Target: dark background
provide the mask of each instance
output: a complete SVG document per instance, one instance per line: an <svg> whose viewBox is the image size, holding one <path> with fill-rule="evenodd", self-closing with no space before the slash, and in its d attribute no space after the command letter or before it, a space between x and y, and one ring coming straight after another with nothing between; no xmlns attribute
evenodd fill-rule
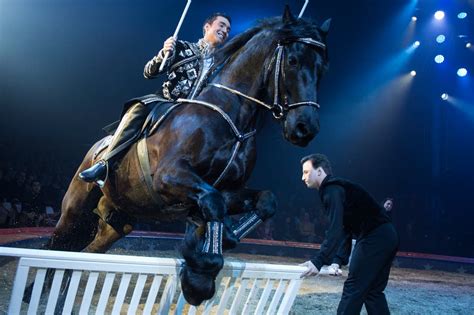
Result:
<svg viewBox="0 0 474 315"><path fill-rule="evenodd" d="M322 23L327 18L332 18L329 40L330 70L322 82L320 93L321 133L307 148L295 147L284 141L278 124L269 118L259 136L258 162L249 186L273 190L280 201L276 222L291 213L297 215L303 208L313 216L320 210L317 191L306 189L301 180L300 158L308 153L321 152L331 159L335 173L361 183L380 201L389 196L395 199L393 218L401 236L401 249L414 251L474 257L474 207L472 202L474 171L472 165L474 157L473 50L465 48L465 42L472 39L474 11L472 1L384 1L372 0L350 1L317 1L311 0L304 15ZM60 172L65 187L88 149L103 134L100 128L119 117L124 100L160 89L160 80L145 80L142 75L143 66L162 46L163 40L172 35L186 1L125 0L0 0L0 168L23 168L40 176L45 172ZM179 35L183 39L195 41L202 36L201 23L211 12L220 11L232 15L232 36L252 26L256 19L282 14L285 3L289 3L296 16L304 1L250 1L246 0L208 1L194 0ZM433 21L433 13L439 9L446 11L446 18L440 22ZM456 70L462 66L471 71L464 79L457 77ZM444 53L446 61L439 65L432 60L437 53ZM446 35L446 42L438 45L434 38L441 33ZM409 46L417 39L422 45L410 52ZM459 20L456 16L461 10L468 13L467 19ZM447 103L439 98L446 91L451 97ZM418 72L414 78L407 75L412 69ZM416 23L411 22L411 15L419 17Z"/></svg>

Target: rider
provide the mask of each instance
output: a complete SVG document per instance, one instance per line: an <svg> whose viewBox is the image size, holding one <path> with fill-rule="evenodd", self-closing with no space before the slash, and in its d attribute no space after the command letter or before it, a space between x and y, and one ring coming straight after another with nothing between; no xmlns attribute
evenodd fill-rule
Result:
<svg viewBox="0 0 474 315"><path fill-rule="evenodd" d="M214 62L213 55L215 48L225 42L230 31L231 18L227 15L222 13L214 13L205 20L203 26L203 37L195 43L180 40L170 37L165 41L162 49L144 66L144 77L151 80L166 71L168 80L163 85L162 95L165 99L174 100L181 98L194 98L200 93L209 74L209 70ZM89 168L79 173L79 177L86 182L96 182L102 186L107 176L108 164L116 162L120 153L135 141L141 132L141 128L152 107L146 104L155 103L160 97L152 94L151 96L143 97L133 104L122 118L105 153L100 160ZM166 53L170 54L162 71L158 70Z"/></svg>

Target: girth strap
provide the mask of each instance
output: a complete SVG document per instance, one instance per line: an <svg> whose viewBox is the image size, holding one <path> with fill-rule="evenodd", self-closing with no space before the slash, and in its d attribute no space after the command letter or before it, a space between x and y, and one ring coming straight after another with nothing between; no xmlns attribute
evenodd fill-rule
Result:
<svg viewBox="0 0 474 315"><path fill-rule="evenodd" d="M153 188L153 182L152 178L148 152L146 142L146 138L144 137L138 141L137 146L137 153L140 167L141 171L140 174L140 178L145 184L148 193L151 197L156 205L160 207L164 206L165 204L161 197L157 194Z"/></svg>

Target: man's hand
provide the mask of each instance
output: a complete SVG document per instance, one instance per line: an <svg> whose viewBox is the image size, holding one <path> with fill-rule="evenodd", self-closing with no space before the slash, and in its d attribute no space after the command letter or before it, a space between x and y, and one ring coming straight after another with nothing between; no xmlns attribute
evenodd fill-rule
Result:
<svg viewBox="0 0 474 315"><path fill-rule="evenodd" d="M327 268L328 272L329 275L338 276L342 275L342 271L337 263L333 263Z"/></svg>
<svg viewBox="0 0 474 315"><path fill-rule="evenodd" d="M163 52L164 54L168 53L171 55L173 52L175 48L176 43L176 39L172 36L173 37L169 37L164 43L163 48Z"/></svg>
<svg viewBox="0 0 474 315"><path fill-rule="evenodd" d="M298 266L307 267L308 269L300 275L300 278L303 278L317 275L319 272L319 271L314 264L310 261L307 261L303 263Z"/></svg>

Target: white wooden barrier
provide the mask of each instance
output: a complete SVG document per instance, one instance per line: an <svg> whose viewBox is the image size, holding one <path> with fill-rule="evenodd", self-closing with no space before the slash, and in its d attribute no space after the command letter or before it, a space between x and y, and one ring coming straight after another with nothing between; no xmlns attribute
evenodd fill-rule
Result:
<svg viewBox="0 0 474 315"><path fill-rule="evenodd" d="M7 314L53 314L60 295L61 284L66 270L71 270L70 282L65 293L65 301L62 314L152 314L288 314L301 284L300 275L306 268L296 266L234 262L226 262L216 281L216 295L199 307L193 307L186 303L179 287L179 273L182 260L177 259L54 251L0 247L0 256L19 257L18 264ZM22 302L25 289L34 279L34 285L29 304ZM54 269L54 276L50 289L44 286L46 273L48 268Z"/></svg>

